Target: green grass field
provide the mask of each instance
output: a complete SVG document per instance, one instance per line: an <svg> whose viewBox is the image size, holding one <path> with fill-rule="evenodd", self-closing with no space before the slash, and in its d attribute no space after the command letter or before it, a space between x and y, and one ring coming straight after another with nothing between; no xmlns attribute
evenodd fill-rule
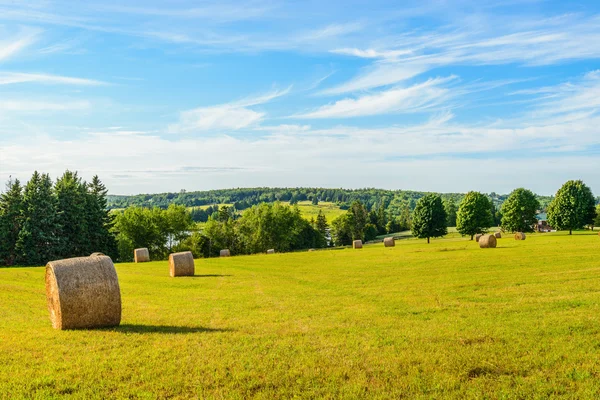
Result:
<svg viewBox="0 0 600 400"><path fill-rule="evenodd" d="M502 238L497 249L479 249L476 244L463 238L433 240L429 246L422 240L402 240L393 249L377 244L365 248L196 260L196 277L169 279L167 262L116 265L124 304L122 324L119 328L83 331L56 331L51 328L45 301L43 268L0 268L0 398L133 398L428 398L600 398L600 239L596 233L579 233L569 237L563 233L530 235L525 242Z"/></svg>

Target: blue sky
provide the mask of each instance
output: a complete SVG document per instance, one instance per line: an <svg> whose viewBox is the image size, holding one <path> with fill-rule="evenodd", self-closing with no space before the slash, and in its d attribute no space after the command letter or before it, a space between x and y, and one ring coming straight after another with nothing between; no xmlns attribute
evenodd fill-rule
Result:
<svg viewBox="0 0 600 400"><path fill-rule="evenodd" d="M0 180L7 181L10 176L26 180L35 169L57 176L67 169L77 170L87 179L97 173L114 194L260 186L372 187L450 192L474 190L505 193L521 185L542 194L553 194L567 179L583 179L598 196L600 192L600 6L597 1L367 1L204 1L84 2L37 0L22 2L0 0Z"/></svg>

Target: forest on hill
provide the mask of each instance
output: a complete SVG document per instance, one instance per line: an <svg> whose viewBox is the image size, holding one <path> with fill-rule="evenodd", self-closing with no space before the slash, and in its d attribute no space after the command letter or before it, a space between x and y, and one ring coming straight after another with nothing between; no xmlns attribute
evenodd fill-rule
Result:
<svg viewBox="0 0 600 400"><path fill-rule="evenodd" d="M172 204L193 207L220 204L232 204L236 210L242 210L261 203L270 203L278 201L287 202L294 204L300 201L327 202L335 203L342 209L348 209L354 201L360 201L369 209L376 209L382 206L386 209L400 208L406 203L412 211L415 208L417 201L429 193L409 190L389 190L370 188L359 189L295 188L264 188L242 188L187 192L183 190L177 193L142 194L129 196L111 195L107 197L108 207L112 209L119 208L126 208L133 205L145 207L157 207L165 209ZM496 207L500 207L509 194L499 194L492 192L487 195ZM442 193L441 198L448 201L453 200L457 205L461 202L465 194L461 193ZM541 196L537 196L543 212L552 199L552 196ZM600 204L600 196L596 200Z"/></svg>

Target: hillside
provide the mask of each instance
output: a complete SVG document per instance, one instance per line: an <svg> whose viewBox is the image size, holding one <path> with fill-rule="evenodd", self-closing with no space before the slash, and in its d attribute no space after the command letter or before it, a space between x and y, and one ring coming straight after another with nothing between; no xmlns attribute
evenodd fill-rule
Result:
<svg viewBox="0 0 600 400"><path fill-rule="evenodd" d="M364 189L336 189L314 188L238 188L218 190L171 193L145 194L126 196L108 195L108 204L109 208L122 208L132 205L166 207L170 204L178 204L190 207L217 204L233 204L237 210L242 210L258 203L281 201L286 202L309 201L315 198L319 201L338 204L343 209L356 200L360 200L369 208L383 204L385 208L404 202L408 203L412 210L420 198L428 193L424 192L402 190ZM489 193L490 197L496 206L500 206L509 194L501 195L494 193ZM441 196L446 199L452 199L458 204L465 194L459 193L445 193ZM544 209L553 197L550 196L537 196Z"/></svg>

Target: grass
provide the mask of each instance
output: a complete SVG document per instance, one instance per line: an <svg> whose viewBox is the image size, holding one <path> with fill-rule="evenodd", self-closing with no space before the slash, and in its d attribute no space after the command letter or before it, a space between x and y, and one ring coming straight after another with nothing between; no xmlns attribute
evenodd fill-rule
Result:
<svg viewBox="0 0 600 400"><path fill-rule="evenodd" d="M347 211L340 209L338 205L334 203L330 202L321 202L317 205L313 205L311 201L302 201L298 202L298 206L301 212L303 217L309 221L312 217L316 220L319 210L323 212L329 224L336 218ZM288 205L288 202L281 202Z"/></svg>
<svg viewBox="0 0 600 400"><path fill-rule="evenodd" d="M529 234L525 241L502 238L497 249L482 249L464 238L438 239L428 245L422 240L399 241L394 249L372 244L360 250L340 250L196 260L196 277L169 279L167 262L117 265L123 300L123 321L119 328L83 331L56 331L51 328L45 301L43 268L0 268L0 398L56 398L68 395L74 398L363 398L599 398L600 390L600 239L597 234Z"/></svg>

